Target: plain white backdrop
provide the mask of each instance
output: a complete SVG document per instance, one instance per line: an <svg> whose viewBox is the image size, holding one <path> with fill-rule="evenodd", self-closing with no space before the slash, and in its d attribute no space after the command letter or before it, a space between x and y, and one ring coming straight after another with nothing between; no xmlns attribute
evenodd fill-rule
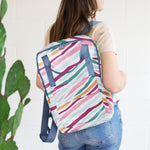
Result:
<svg viewBox="0 0 150 150"><path fill-rule="evenodd" d="M122 92L118 93L120 100L120 108L122 113L123 123L123 138L120 150L150 150L150 93L150 37L150 0L115 0L111 1L105 0L104 11L100 13L97 13L97 20L101 20L111 26L115 36L118 53L118 62L121 69L125 71L127 75L127 86ZM48 149L58 150L57 145L58 143L57 138L53 144L42 143L39 137L43 103L43 94L40 90L36 88L36 53L43 48L46 31L55 20L60 0L8 0L8 10L3 22L6 28L7 34L6 46L7 50L6 58L7 66L7 71L15 60L20 59L22 60L26 70L26 73L31 82L31 89L28 96L33 100L31 102L24 110L21 124L16 134L15 139L20 150L50 150ZM18 104L19 97L17 92L9 98L9 102L12 108L10 114L13 114ZM3 85L4 86L6 76L5 76Z"/></svg>

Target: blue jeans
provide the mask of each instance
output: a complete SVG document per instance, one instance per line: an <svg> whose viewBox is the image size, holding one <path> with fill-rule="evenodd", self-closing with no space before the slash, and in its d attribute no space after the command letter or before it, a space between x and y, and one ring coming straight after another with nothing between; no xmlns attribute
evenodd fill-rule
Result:
<svg viewBox="0 0 150 150"><path fill-rule="evenodd" d="M111 120L105 123L92 127L76 132L64 134L60 132L59 132L58 136L59 144L59 150L119 150L120 144L121 144L122 134L122 124L121 113L117 102L115 102L114 105L114 114Z"/></svg>

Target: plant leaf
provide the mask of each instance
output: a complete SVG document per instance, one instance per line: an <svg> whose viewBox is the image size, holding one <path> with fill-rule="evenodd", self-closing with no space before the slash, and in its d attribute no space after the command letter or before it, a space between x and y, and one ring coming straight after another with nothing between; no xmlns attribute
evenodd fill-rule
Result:
<svg viewBox="0 0 150 150"><path fill-rule="evenodd" d="M2 52L5 42L6 36L6 32L4 27L2 23L0 21L0 57L2 53Z"/></svg>
<svg viewBox="0 0 150 150"><path fill-rule="evenodd" d="M13 122L12 135L13 137L15 135L16 131L20 124L22 116L23 108L23 104L24 103L20 102L18 108L15 113Z"/></svg>
<svg viewBox="0 0 150 150"><path fill-rule="evenodd" d="M9 71L6 79L5 94L6 96L10 96L12 94L16 91L18 90L18 84L21 78L22 80L25 75L25 72L23 64L20 60L17 60L12 66Z"/></svg>
<svg viewBox="0 0 150 150"><path fill-rule="evenodd" d="M24 99L28 93L30 88L30 81L27 76L25 76L19 81L18 86L18 91L20 95L21 99Z"/></svg>
<svg viewBox="0 0 150 150"><path fill-rule="evenodd" d="M0 96L0 128L1 128L3 121L7 120L9 115L10 107L8 103L6 98L1 95Z"/></svg>
<svg viewBox="0 0 150 150"><path fill-rule="evenodd" d="M32 100L29 98L27 98L24 103L24 105L26 105Z"/></svg>
<svg viewBox="0 0 150 150"><path fill-rule="evenodd" d="M14 120L14 116L11 116L9 120L9 129L12 133L13 132L13 128Z"/></svg>
<svg viewBox="0 0 150 150"><path fill-rule="evenodd" d="M5 57L2 57L2 60L0 60L0 92L1 94L2 82L5 72L6 65L5 62Z"/></svg>
<svg viewBox="0 0 150 150"><path fill-rule="evenodd" d="M1 0L0 13L0 18L2 19L4 16L7 10L7 1L5 0Z"/></svg>
<svg viewBox="0 0 150 150"><path fill-rule="evenodd" d="M15 141L10 140L3 142L0 146L0 150L18 150L18 148Z"/></svg>
<svg viewBox="0 0 150 150"><path fill-rule="evenodd" d="M5 120L2 125L1 130L1 132L4 139L6 136L10 131L9 126L9 122L6 120Z"/></svg>

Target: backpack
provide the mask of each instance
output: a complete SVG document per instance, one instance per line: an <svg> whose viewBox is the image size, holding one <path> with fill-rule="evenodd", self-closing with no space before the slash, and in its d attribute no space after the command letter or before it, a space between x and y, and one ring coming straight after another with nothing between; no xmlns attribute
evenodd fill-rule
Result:
<svg viewBox="0 0 150 150"><path fill-rule="evenodd" d="M48 44L42 51L38 52L36 57L38 73L45 89L44 98L43 112L40 138L45 142L53 142L56 136L57 129L63 133L69 133L74 132L85 129L90 127L95 126L108 121L112 118L114 112L113 103L113 94L104 88L102 78L101 68L100 57L96 44L91 38L83 34L82 34ZM48 126L48 121L50 116L52 119L51 130ZM98 23L97 21L90 21L91 26L92 26ZM84 29L84 32L89 30L87 25Z"/></svg>

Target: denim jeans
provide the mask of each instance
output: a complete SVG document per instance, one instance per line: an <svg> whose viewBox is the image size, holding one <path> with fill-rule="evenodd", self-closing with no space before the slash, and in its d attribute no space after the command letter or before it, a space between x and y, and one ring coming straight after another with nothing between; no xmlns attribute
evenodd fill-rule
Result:
<svg viewBox="0 0 150 150"><path fill-rule="evenodd" d="M76 132L70 133L63 133L59 132L58 136L59 144L59 150L119 150L120 144L121 144L122 134L122 124L121 113L117 102L115 102L114 105L114 114L111 120L105 123L92 127Z"/></svg>

